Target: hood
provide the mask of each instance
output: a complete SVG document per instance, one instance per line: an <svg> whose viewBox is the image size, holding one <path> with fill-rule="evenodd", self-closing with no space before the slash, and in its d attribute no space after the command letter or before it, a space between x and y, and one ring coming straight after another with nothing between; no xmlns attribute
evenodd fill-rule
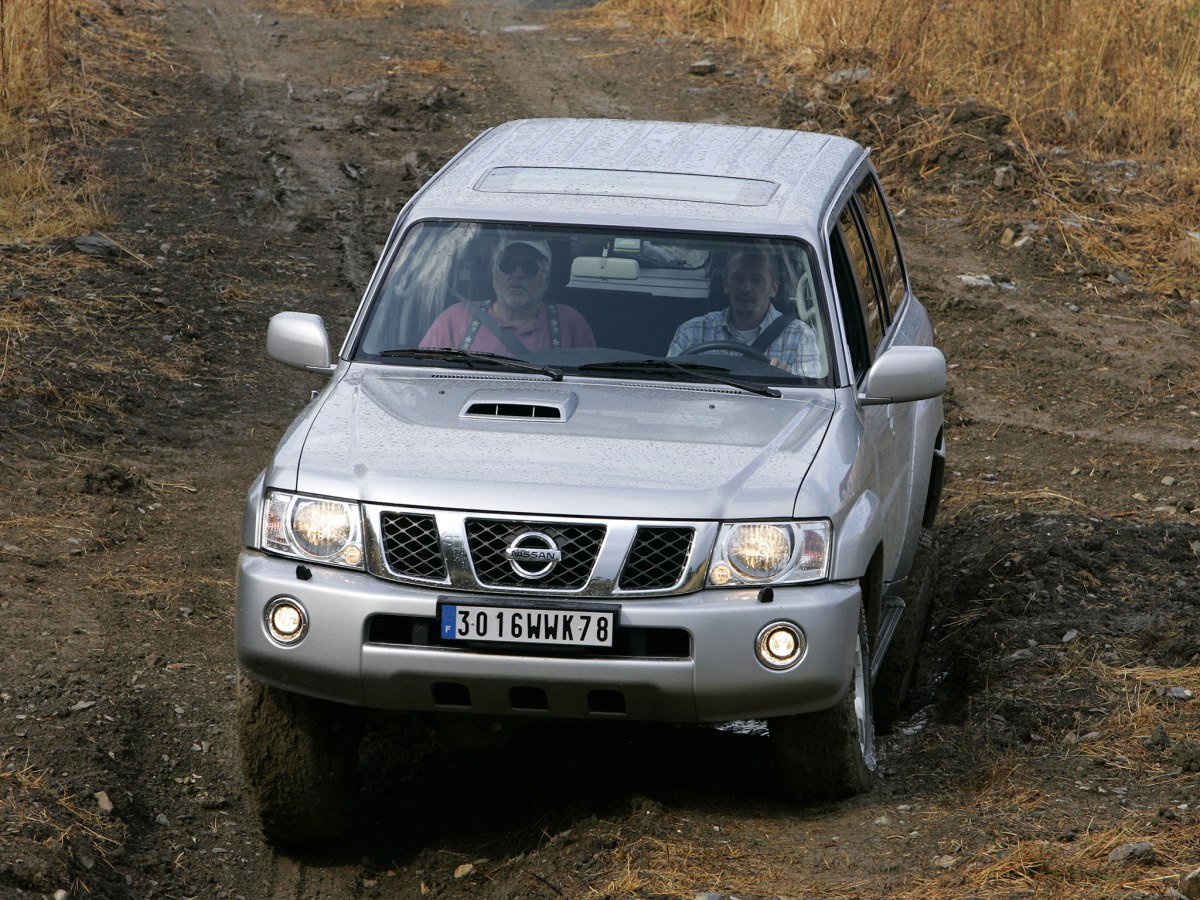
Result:
<svg viewBox="0 0 1200 900"><path fill-rule="evenodd" d="M834 406L831 392L812 392L802 397L771 399L726 388L642 382L544 382L521 378L431 374L355 365L308 413L307 438L281 446L273 466L272 483L294 487L303 492L385 504L517 514L680 519L783 518L792 515L797 492L826 431Z"/></svg>

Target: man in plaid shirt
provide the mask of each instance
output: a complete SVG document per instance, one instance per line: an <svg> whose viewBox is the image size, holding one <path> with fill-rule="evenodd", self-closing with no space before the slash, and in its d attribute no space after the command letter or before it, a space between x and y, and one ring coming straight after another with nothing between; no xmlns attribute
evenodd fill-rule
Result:
<svg viewBox="0 0 1200 900"><path fill-rule="evenodd" d="M730 257L722 282L730 302L727 309L719 310L692 319L679 326L666 355L676 356L699 344L714 341L731 341L751 345L782 315L771 303L780 286L768 256L754 251L737 252ZM763 351L773 365L797 375L819 377L826 374L814 331L805 323L792 318ZM726 355L737 355L735 351L714 351Z"/></svg>

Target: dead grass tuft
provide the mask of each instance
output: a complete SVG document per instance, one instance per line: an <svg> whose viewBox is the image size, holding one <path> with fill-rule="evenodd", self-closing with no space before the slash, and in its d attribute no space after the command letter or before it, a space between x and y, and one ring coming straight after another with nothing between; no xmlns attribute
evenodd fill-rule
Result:
<svg viewBox="0 0 1200 900"><path fill-rule="evenodd" d="M26 243L82 234L102 226L107 218L102 199L103 181L97 170L100 143L137 115L130 107L133 102L117 85L104 79L102 72L120 65L127 71L156 60L152 40L135 26L135 17L100 0L0 0L0 243Z"/></svg>

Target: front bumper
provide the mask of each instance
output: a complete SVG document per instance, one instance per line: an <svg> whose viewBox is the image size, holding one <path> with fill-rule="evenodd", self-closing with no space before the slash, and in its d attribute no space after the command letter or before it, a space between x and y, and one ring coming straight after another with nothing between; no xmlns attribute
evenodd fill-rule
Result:
<svg viewBox="0 0 1200 900"><path fill-rule="evenodd" d="M380 639L372 624L382 617L408 622L429 620L435 633L438 598L495 602L502 600L395 584L361 572L308 565L248 550L240 555L237 588L236 633L238 664L251 678L287 690L358 706L390 710L469 712L494 716L527 715L554 718L615 718L663 722L718 722L810 712L834 705L849 687L858 632L860 595L856 582L775 588L773 602L761 603L756 590L707 590L669 598L620 600L619 629L671 629L686 632L685 651L668 655L545 655L537 647L495 649L435 645ZM755 640L763 626L785 620L802 628L809 646L796 667L783 672L768 670L755 656ZM297 598L309 614L309 631L295 646L281 646L269 636L265 623L266 605L282 595ZM546 598L545 606L570 605L569 598Z"/></svg>

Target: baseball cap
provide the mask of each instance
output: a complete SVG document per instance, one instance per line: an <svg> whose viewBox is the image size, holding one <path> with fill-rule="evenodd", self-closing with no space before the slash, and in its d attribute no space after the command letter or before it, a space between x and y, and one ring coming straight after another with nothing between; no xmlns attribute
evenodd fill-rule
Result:
<svg viewBox="0 0 1200 900"><path fill-rule="evenodd" d="M510 248L515 245L524 245L531 248L542 256L549 264L552 260L552 255L547 241L543 240L529 240L511 237L506 237L500 241L496 255L497 260Z"/></svg>

